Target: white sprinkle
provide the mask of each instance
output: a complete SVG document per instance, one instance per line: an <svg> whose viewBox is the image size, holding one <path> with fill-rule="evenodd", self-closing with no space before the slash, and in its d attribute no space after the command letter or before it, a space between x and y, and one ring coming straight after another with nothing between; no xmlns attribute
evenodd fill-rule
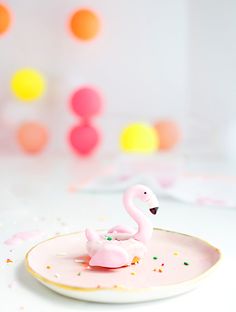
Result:
<svg viewBox="0 0 236 312"><path fill-rule="evenodd" d="M82 259L75 259L74 261L77 263L83 263L86 262Z"/></svg>
<svg viewBox="0 0 236 312"><path fill-rule="evenodd" d="M61 252L56 255L58 256L66 256L68 254L65 252Z"/></svg>

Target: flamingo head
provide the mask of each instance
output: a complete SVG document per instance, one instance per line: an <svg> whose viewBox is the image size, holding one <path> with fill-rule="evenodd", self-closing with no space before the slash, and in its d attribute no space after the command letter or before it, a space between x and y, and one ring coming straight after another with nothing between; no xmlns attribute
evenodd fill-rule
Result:
<svg viewBox="0 0 236 312"><path fill-rule="evenodd" d="M156 214L159 207L159 203L156 196L151 189L144 185L138 184L140 185L137 185L133 186L133 189L137 198L146 203L147 203L148 206L151 213L155 215Z"/></svg>

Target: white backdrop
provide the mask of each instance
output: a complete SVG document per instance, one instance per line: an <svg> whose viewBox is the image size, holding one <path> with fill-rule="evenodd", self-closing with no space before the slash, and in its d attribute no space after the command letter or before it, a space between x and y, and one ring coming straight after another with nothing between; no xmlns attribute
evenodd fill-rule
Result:
<svg viewBox="0 0 236 312"><path fill-rule="evenodd" d="M236 113L235 99L236 47L236 2L232 0L144 0L88 0L84 1L76 0L41 0L8 0L6 2L13 12L14 20L10 31L0 38L0 103L1 115L6 124L1 124L1 134L2 150L6 146L15 151L15 143L12 135L14 127L22 120L36 119L45 122L51 130L51 140L49 151L58 150L67 152L66 136L71 126L76 123L76 118L68 109L68 99L74 88L84 83L97 86L101 91L105 99L105 109L103 115L94 121L102 128L104 139L103 150L116 150L118 146L118 136L123 126L132 121L142 121L153 122L161 118L174 118L180 123L184 133L184 142L180 150L186 154L205 154L209 152L217 152L217 141L222 128ZM33 67L41 71L48 83L47 92L43 98L32 104L19 103L11 94L9 84L12 73L22 67ZM81 42L72 37L67 28L68 19L73 10L86 6L98 13L102 22L102 31L96 39L90 42Z"/></svg>

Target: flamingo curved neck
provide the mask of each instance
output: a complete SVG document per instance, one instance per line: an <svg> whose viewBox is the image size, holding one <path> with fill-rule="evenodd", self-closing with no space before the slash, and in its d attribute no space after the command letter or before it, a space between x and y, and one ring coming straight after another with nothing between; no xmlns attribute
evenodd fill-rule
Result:
<svg viewBox="0 0 236 312"><path fill-rule="evenodd" d="M142 241L140 242L146 243L151 239L152 233L153 230L152 225L148 218L136 207L133 201L135 194L131 193L128 192L124 197L124 203L126 210L128 213L138 225L138 230L134 235L133 237L137 240Z"/></svg>

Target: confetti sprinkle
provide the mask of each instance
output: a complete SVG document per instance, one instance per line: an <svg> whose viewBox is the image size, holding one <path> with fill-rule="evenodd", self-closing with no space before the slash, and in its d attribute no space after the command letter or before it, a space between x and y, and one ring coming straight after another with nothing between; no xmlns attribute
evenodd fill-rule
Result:
<svg viewBox="0 0 236 312"><path fill-rule="evenodd" d="M179 251L178 253L177 251L173 253L174 256L178 256L179 255Z"/></svg>
<svg viewBox="0 0 236 312"><path fill-rule="evenodd" d="M112 239L112 237L108 236L106 239L109 241L113 240Z"/></svg>
<svg viewBox="0 0 236 312"><path fill-rule="evenodd" d="M11 259L7 258L6 261L6 263L13 263L13 261Z"/></svg>
<svg viewBox="0 0 236 312"><path fill-rule="evenodd" d="M79 263L83 263L86 262L82 259L75 259L74 262Z"/></svg>
<svg viewBox="0 0 236 312"><path fill-rule="evenodd" d="M25 241L31 240L36 238L40 236L42 236L43 233L41 231L35 230L33 231L23 232L19 232L13 235L4 242L4 244L9 245L18 245Z"/></svg>
<svg viewBox="0 0 236 312"><path fill-rule="evenodd" d="M163 273L163 268L158 268L160 269L154 268L153 271L156 272L157 272L157 271L161 273L162 271Z"/></svg>
<svg viewBox="0 0 236 312"><path fill-rule="evenodd" d="M135 256L132 261L132 264L135 265L139 263L140 259L139 257Z"/></svg>
<svg viewBox="0 0 236 312"><path fill-rule="evenodd" d="M184 262L184 265L187 266L190 264L188 262Z"/></svg>
<svg viewBox="0 0 236 312"><path fill-rule="evenodd" d="M47 265L46 268L47 269L51 269L51 266Z"/></svg>
<svg viewBox="0 0 236 312"><path fill-rule="evenodd" d="M153 260L157 260L158 258L159 257L153 256Z"/></svg>
<svg viewBox="0 0 236 312"><path fill-rule="evenodd" d="M66 256L68 254L64 252L61 252L56 255L58 256L60 257L61 256Z"/></svg>
<svg viewBox="0 0 236 312"><path fill-rule="evenodd" d="M136 276L136 272L131 272L130 274L134 276L135 274Z"/></svg>
<svg viewBox="0 0 236 312"><path fill-rule="evenodd" d="M161 266L164 266L164 263L162 263Z"/></svg>
<svg viewBox="0 0 236 312"><path fill-rule="evenodd" d="M100 222L105 222L109 219L105 216L101 216L96 219Z"/></svg>

